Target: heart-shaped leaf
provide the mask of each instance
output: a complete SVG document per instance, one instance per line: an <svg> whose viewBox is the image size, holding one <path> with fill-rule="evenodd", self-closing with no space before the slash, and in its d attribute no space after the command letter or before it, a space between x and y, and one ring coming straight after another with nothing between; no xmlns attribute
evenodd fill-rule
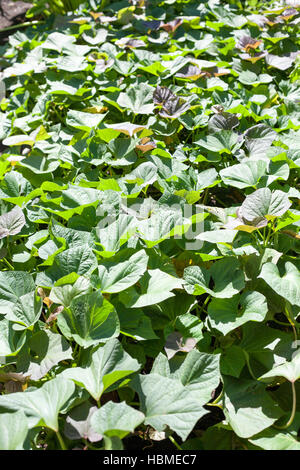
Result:
<svg viewBox="0 0 300 470"><path fill-rule="evenodd" d="M248 438L270 427L283 413L279 406L272 399L263 385L251 380L239 379L227 376L224 382L225 390L224 413L231 427L238 436L244 438Z"/></svg>
<svg viewBox="0 0 300 470"><path fill-rule="evenodd" d="M145 423L151 426L158 431L164 431L168 425L173 430L184 440L188 437L195 424L207 411L200 405L197 399L197 393L186 388L179 381L170 379L154 373L147 375L140 375L133 379L130 386L134 388L140 397L141 403L141 411L146 415Z"/></svg>
<svg viewBox="0 0 300 470"><path fill-rule="evenodd" d="M135 428L143 422L145 417L144 414L127 405L125 402L117 403L110 401L94 413L91 419L91 426L97 433L111 437L115 436L121 439L131 432L133 432Z"/></svg>
<svg viewBox="0 0 300 470"><path fill-rule="evenodd" d="M80 295L71 300L70 307L65 309L58 317L58 324L60 329L67 338L72 338L81 346L86 347L104 342L113 337L119 336L119 321L113 305L104 298L99 291Z"/></svg>
<svg viewBox="0 0 300 470"><path fill-rule="evenodd" d="M275 264L271 263L265 263L262 268L261 272L258 277L263 279L275 292L283 297L293 305L300 306L300 275L299 271L295 265L288 261L285 265L285 272L281 275L278 268Z"/></svg>
<svg viewBox="0 0 300 470"><path fill-rule="evenodd" d="M3 238L20 233L26 222L23 212L17 205L15 208L5 214L0 216L0 239Z"/></svg>
<svg viewBox="0 0 300 470"><path fill-rule="evenodd" d="M86 363L85 367L78 367L66 369L61 375L66 378L71 379L78 384L86 389L97 402L105 390L123 378L137 371L140 367L138 361L125 352L117 339L111 339L103 346L97 347L90 355Z"/></svg>
<svg viewBox="0 0 300 470"><path fill-rule="evenodd" d="M248 221L251 222L255 221L256 219L268 216L280 217L288 210L291 205L287 195L282 191L278 190L272 191L268 188L262 188L257 190L248 196L246 198L243 203L239 209L239 216Z"/></svg>
<svg viewBox="0 0 300 470"><path fill-rule="evenodd" d="M74 383L59 376L60 377L50 380L40 387L40 388L33 391L12 393L8 395L4 395L0 396L0 410L23 411L28 419L28 423L29 429L38 425L49 427L56 432L58 431L58 413L64 408L75 391L75 387Z"/></svg>
<svg viewBox="0 0 300 470"><path fill-rule="evenodd" d="M262 375L259 379L263 381L267 381L272 380L277 377L284 377L289 381L293 383L300 378L300 355L299 353L294 356L292 360L279 365L274 367L273 369L266 373Z"/></svg>

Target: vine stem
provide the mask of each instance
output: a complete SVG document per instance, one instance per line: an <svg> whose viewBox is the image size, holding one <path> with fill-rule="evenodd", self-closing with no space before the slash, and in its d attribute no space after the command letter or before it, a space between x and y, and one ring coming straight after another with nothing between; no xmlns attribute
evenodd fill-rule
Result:
<svg viewBox="0 0 300 470"><path fill-rule="evenodd" d="M287 429L293 422L295 417L297 400L296 395L295 383L293 382L291 382L292 389L292 393L293 401L291 415L288 421L285 425L279 426L274 424L273 426L277 429Z"/></svg>
<svg viewBox="0 0 300 470"><path fill-rule="evenodd" d="M270 239L273 234L272 233L272 228L270 227L268 227L268 233L266 238L264 242L264 247L266 248L268 245Z"/></svg>
<svg viewBox="0 0 300 470"><path fill-rule="evenodd" d="M79 346L78 350L78 354L76 359L77 363L77 365L80 363L81 357L82 348Z"/></svg>
<svg viewBox="0 0 300 470"><path fill-rule="evenodd" d="M59 431L60 430L56 431L56 434L62 450L67 450L67 448Z"/></svg>
<svg viewBox="0 0 300 470"><path fill-rule="evenodd" d="M170 441L171 441L176 448L181 451L182 449L180 446L172 436L169 436Z"/></svg>
<svg viewBox="0 0 300 470"><path fill-rule="evenodd" d="M46 22L44 21L33 21L31 22L24 22L24 23L11 26L4 28L3 27L0 31L1 33L6 31L10 31L16 29L24 27L34 26L36 25L43 24Z"/></svg>
<svg viewBox="0 0 300 470"><path fill-rule="evenodd" d="M264 237L258 229L257 233L261 238L264 242ZM265 230L265 227L264 228Z"/></svg>
<svg viewBox="0 0 300 470"><path fill-rule="evenodd" d="M2 258L2 259L12 271L13 269L14 271L14 267L10 264L6 258Z"/></svg>
<svg viewBox="0 0 300 470"><path fill-rule="evenodd" d="M251 376L254 380L257 380L257 378L254 374L252 368L250 364L249 356L247 352L243 349L244 357L245 355L246 362L249 372Z"/></svg>
<svg viewBox="0 0 300 470"><path fill-rule="evenodd" d="M260 253L261 254L262 254L262 250L263 252L260 242L259 244L259 240L254 232L251 232L250 234L253 239L256 246L257 246L258 250ZM258 230L259 235L262 237L262 236Z"/></svg>
<svg viewBox="0 0 300 470"><path fill-rule="evenodd" d="M294 321L292 312L288 302L286 302L285 307L285 314L293 330L294 338L295 342L297 342L298 338L297 332L295 327L295 323Z"/></svg>
<svg viewBox="0 0 300 470"><path fill-rule="evenodd" d="M193 134L193 129L188 135L185 141L187 144L187 142L189 139Z"/></svg>
<svg viewBox="0 0 300 470"><path fill-rule="evenodd" d="M209 403L209 405L214 405L218 403L221 399L222 398L224 393L224 389L223 388L221 392L218 396L213 402Z"/></svg>
<svg viewBox="0 0 300 470"><path fill-rule="evenodd" d="M205 205L207 201L208 196L208 192L209 188L206 188L204 192L202 203L203 204Z"/></svg>
<svg viewBox="0 0 300 470"><path fill-rule="evenodd" d="M289 323L283 322L278 320L274 318L271 320L279 324L280 325L286 326L287 327L291 327L291 324Z"/></svg>
<svg viewBox="0 0 300 470"><path fill-rule="evenodd" d="M222 410L223 408L224 407L220 404L209 403L208 402L206 406L210 406L217 407Z"/></svg>
<svg viewBox="0 0 300 470"><path fill-rule="evenodd" d="M78 343L76 343L73 351L74 357L76 354L79 346Z"/></svg>
<svg viewBox="0 0 300 470"><path fill-rule="evenodd" d="M291 327L292 327L295 341L297 344L298 337L296 329L294 325L294 324L291 323Z"/></svg>
<svg viewBox="0 0 300 470"><path fill-rule="evenodd" d="M12 258L10 248L10 237L8 234L7 238L7 242L6 246L8 257L11 259Z"/></svg>
<svg viewBox="0 0 300 470"><path fill-rule="evenodd" d="M211 295L208 295L201 307L201 308L198 313L200 314L198 315L199 317L204 310L206 305L210 299L211 297Z"/></svg>

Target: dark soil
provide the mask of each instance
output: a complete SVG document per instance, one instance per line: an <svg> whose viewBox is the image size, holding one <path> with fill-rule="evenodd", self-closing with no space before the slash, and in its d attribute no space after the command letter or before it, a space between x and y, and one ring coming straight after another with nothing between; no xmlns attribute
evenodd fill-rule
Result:
<svg viewBox="0 0 300 470"><path fill-rule="evenodd" d="M0 34L2 29L22 22L26 21L25 16L26 12L33 4L21 1L4 0L0 0Z"/></svg>

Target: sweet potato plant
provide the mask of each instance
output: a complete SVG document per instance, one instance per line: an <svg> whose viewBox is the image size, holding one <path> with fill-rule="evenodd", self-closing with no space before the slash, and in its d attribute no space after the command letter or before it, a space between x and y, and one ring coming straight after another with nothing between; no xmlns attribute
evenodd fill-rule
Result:
<svg viewBox="0 0 300 470"><path fill-rule="evenodd" d="M300 1L292 0L273 2L207 0L139 0L103 1L89 0L73 12L41 17L27 28L20 26L1 44L0 135L2 143L0 161L0 449L125 449L262 450L300 449L299 435L300 423L300 263L299 209L300 128L299 41Z"/></svg>

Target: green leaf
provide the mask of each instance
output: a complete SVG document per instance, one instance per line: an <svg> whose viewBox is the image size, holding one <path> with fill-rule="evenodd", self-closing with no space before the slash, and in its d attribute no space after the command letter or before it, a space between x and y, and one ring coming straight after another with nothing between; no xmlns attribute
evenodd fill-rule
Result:
<svg viewBox="0 0 300 470"><path fill-rule="evenodd" d="M296 354L291 361L288 361L275 367L271 370L260 377L259 380L265 381L269 382L265 379L273 379L277 377L285 377L289 381L293 383L300 378L300 354Z"/></svg>
<svg viewBox="0 0 300 470"><path fill-rule="evenodd" d="M97 283L102 292L113 293L120 292L135 284L143 275L147 268L148 257L145 251L141 250L131 256L128 260L124 261L119 260L114 262L108 262L101 264L98 268Z"/></svg>
<svg viewBox="0 0 300 470"><path fill-rule="evenodd" d="M16 355L20 350L24 344L26 340L26 331L22 330L17 331L12 327L15 325L2 315L0 315L0 356Z"/></svg>
<svg viewBox="0 0 300 470"><path fill-rule="evenodd" d="M227 298L223 299L215 298L211 301L208 307L209 322L212 328L221 332L224 336L248 321L256 321L260 322L264 320L268 310L267 302L264 296L258 292L246 291L241 295L238 294L229 299Z"/></svg>
<svg viewBox="0 0 300 470"><path fill-rule="evenodd" d="M297 436L295 432L283 431L279 431L275 429L269 428L255 436L250 439L250 442L256 446L260 447L264 450L300 450L300 444L297 439Z"/></svg>
<svg viewBox="0 0 300 470"><path fill-rule="evenodd" d="M107 30L103 29L98 29L100 30L97 30L95 35L91 34L93 33L93 30L88 30L82 34L82 38L89 44L93 45L97 45L102 43L106 41L107 34L108 34Z"/></svg>
<svg viewBox="0 0 300 470"><path fill-rule="evenodd" d="M245 140L246 145L249 151L255 153L253 152L258 150L261 151L264 149L267 149L276 138L277 136L276 132L270 127L265 124L258 124L249 128L248 128L244 134Z"/></svg>
<svg viewBox="0 0 300 470"><path fill-rule="evenodd" d="M104 298L99 291L78 296L72 299L69 308L66 308L58 317L58 325L64 335L68 338L72 338L81 346L85 348L107 341L111 338L118 336L120 331L119 321L113 305Z"/></svg>
<svg viewBox="0 0 300 470"><path fill-rule="evenodd" d="M49 330L42 330L33 335L28 342L31 353L24 354L23 350L18 357L17 364L17 370L27 376L30 376L30 379L34 381L38 381L47 374L50 369L51 369L61 361L65 360L72 359L72 349L66 340L59 334L54 333Z"/></svg>
<svg viewBox="0 0 300 470"><path fill-rule="evenodd" d="M209 135L202 139L196 141L194 142L204 148L213 152L225 152L230 153L233 148L237 143L239 137L233 131L223 130L214 135Z"/></svg>
<svg viewBox="0 0 300 470"><path fill-rule="evenodd" d="M275 229L276 232L289 225L296 224L300 219L300 214L293 213L292 211L286 211L288 212L284 214L277 223Z"/></svg>
<svg viewBox="0 0 300 470"><path fill-rule="evenodd" d="M197 399L197 392L189 390L178 381L153 373L148 375L139 375L131 381L130 386L138 393L141 403L141 409L146 417L144 423L151 426L158 431L164 431L167 426L177 433L185 441L196 423L207 411L202 407Z"/></svg>
<svg viewBox="0 0 300 470"><path fill-rule="evenodd" d="M134 429L142 423L145 417L144 414L127 405L125 402L118 403L108 402L93 414L91 421L91 426L97 433L111 437L115 436L123 439L128 434L134 432Z"/></svg>
<svg viewBox="0 0 300 470"><path fill-rule="evenodd" d="M114 302L120 322L120 327L121 333L130 336L139 341L156 339L159 337L154 333L152 325L151 320L148 316L144 314L142 309L136 309L126 308L123 304Z"/></svg>
<svg viewBox="0 0 300 470"><path fill-rule="evenodd" d="M71 379L76 382L79 386L84 387L97 402L105 390L117 383L118 381L139 370L140 367L138 361L125 352L117 339L110 339L104 346L100 346L91 353L85 366L66 369L60 375L66 378Z"/></svg>
<svg viewBox="0 0 300 470"><path fill-rule="evenodd" d="M236 230L226 229L219 229L221 230L216 230L206 231L201 233L195 237L196 239L206 241L212 243L232 243L235 238L236 237L238 232Z"/></svg>
<svg viewBox="0 0 300 470"><path fill-rule="evenodd" d="M230 375L237 378L240 376L241 372L244 367L246 363L245 356L242 349L239 346L233 345L223 351L220 360L220 368L222 375Z"/></svg>
<svg viewBox="0 0 300 470"><path fill-rule="evenodd" d="M26 295L35 291L35 284L32 275L26 272L20 271L2 271L0 274L0 303L1 313L9 313L13 309L14 305L18 303L20 298Z"/></svg>
<svg viewBox="0 0 300 470"><path fill-rule="evenodd" d="M122 92L119 96L117 100L118 105L122 107L131 110L135 114L152 114L154 107L152 99L154 89L148 85L141 83L141 84L130 88L126 93Z"/></svg>
<svg viewBox="0 0 300 470"><path fill-rule="evenodd" d="M42 155L36 155L32 154L25 159L20 162L20 166L27 168L32 172L28 177L32 177L33 173L39 175L47 174L52 173L60 166L60 162L57 158L57 156L53 157L49 156L46 157ZM35 180L38 181L38 179Z"/></svg>
<svg viewBox="0 0 300 470"><path fill-rule="evenodd" d="M143 220L138 223L138 230L141 238L147 242L147 246L151 248L164 240L177 235L181 235L187 231L191 224L190 219L183 217L181 209L174 210L163 206L158 206L153 212L149 218Z"/></svg>
<svg viewBox="0 0 300 470"><path fill-rule="evenodd" d="M210 426L205 432L202 438L203 446L204 450L216 451L221 450L221 451L228 450L232 450L232 442L234 438L234 435L232 431L227 429L219 428L215 426Z"/></svg>
<svg viewBox="0 0 300 470"><path fill-rule="evenodd" d="M0 157L0 403L13 402L12 408L0 407L0 417L25 411L27 435L16 444L23 449L91 448L109 450L130 449L144 433L153 441L177 433L183 450L298 449L300 421L300 404L292 400L300 391L300 378L293 350L293 324L300 322L299 231L300 103L297 0L284 2L197 0L129 0L100 0L35 0L26 17L46 17L46 24L17 29L0 47L0 138L3 144ZM64 387L55 386L59 377L75 389L69 398L64 398ZM100 435L91 426L92 416L97 416Z"/></svg>
<svg viewBox="0 0 300 470"><path fill-rule="evenodd" d="M28 423L25 415L23 411L17 411L13 413L2 413L0 416L0 450L24 450L24 442L26 438L28 431Z"/></svg>
<svg viewBox="0 0 300 470"><path fill-rule="evenodd" d="M26 294L18 298L18 301L14 305L11 311L6 314L7 319L18 323L23 326L28 328L35 324L38 320L41 314L42 308L42 301L40 297L34 291Z"/></svg>
<svg viewBox="0 0 300 470"><path fill-rule="evenodd" d="M16 207L10 211L0 216L0 239L7 237L11 235L15 235L21 232L22 229L26 222L23 212L17 205Z"/></svg>
<svg viewBox="0 0 300 470"><path fill-rule="evenodd" d="M116 436L111 437L105 436L104 435L105 449L106 451L109 450L115 451L124 450L124 447L121 439Z"/></svg>
<svg viewBox="0 0 300 470"><path fill-rule="evenodd" d="M274 67L280 70L286 70L291 67L294 61L295 60L293 56L280 56L268 53L266 57L266 61L267 63L270 67Z"/></svg>
<svg viewBox="0 0 300 470"><path fill-rule="evenodd" d="M136 219L132 216L125 214L120 214L117 220L116 220L104 228L97 228L97 235L99 239L99 243L103 246L105 252L110 256L111 256L120 249L121 246L135 233L136 229ZM105 253L102 254L105 255Z"/></svg>
<svg viewBox="0 0 300 470"><path fill-rule="evenodd" d="M287 195L282 191L278 190L272 191L268 188L261 188L254 192L245 199L239 210L239 216L247 221L252 222L261 217L270 216L280 217L288 210L291 205Z"/></svg>
<svg viewBox="0 0 300 470"><path fill-rule="evenodd" d="M30 327L39 319L42 308L42 300L36 295L34 282L32 276L28 273L20 271L9 271L7 272L0 272L0 279L1 283L0 292L0 304L1 312L5 314L9 320L19 323L26 327Z"/></svg>
<svg viewBox="0 0 300 470"><path fill-rule="evenodd" d="M204 293L208 293L214 297L221 298L231 298L241 290L244 286L244 273L239 267L239 263L237 259L232 257L224 258L214 263L210 270L206 270L205 268L198 266L193 266L187 267L184 271L184 278L185 282L184 287L188 293L195 295L200 295ZM209 286L210 278L211 276L214 282L214 287L212 290Z"/></svg>
<svg viewBox="0 0 300 470"><path fill-rule="evenodd" d="M58 430L58 415L60 411L64 409L69 400L74 393L75 389L74 383L59 376L43 384L40 388L33 391L12 393L8 395L4 395L0 396L0 410L23 411L27 417L29 429L36 426L45 426L57 432Z"/></svg>
<svg viewBox="0 0 300 470"><path fill-rule="evenodd" d="M31 147L34 143L35 142L33 137L26 135L12 135L14 136L7 137L7 138L3 140L3 145L12 146L27 145L31 145Z"/></svg>
<svg viewBox="0 0 300 470"><path fill-rule="evenodd" d="M106 159L107 163L114 167L130 165L135 162L137 157L135 151L134 151L136 143L134 139L122 138L117 138L108 143L108 147L112 154L112 158L108 157Z"/></svg>
<svg viewBox="0 0 300 470"><path fill-rule="evenodd" d="M155 360L152 368L151 373L157 374L180 381L185 387L189 391L197 392L197 400L203 405L207 403L211 398L211 393L219 386L220 378L219 364L220 356L218 355L208 354L195 350L191 350L186 356L183 361L175 358L168 361L165 355L159 354Z"/></svg>
<svg viewBox="0 0 300 470"><path fill-rule="evenodd" d="M224 388L225 392L224 405L224 413L231 427L238 436L244 438L249 438L269 427L284 413L265 390L264 386L252 380L239 379L228 376L224 377Z"/></svg>
<svg viewBox="0 0 300 470"><path fill-rule="evenodd" d="M200 266L193 266L185 268L183 277L185 282L184 287L189 294L200 295L207 292L211 293L212 291L208 288L210 277L210 273L204 268Z"/></svg>
<svg viewBox="0 0 300 470"><path fill-rule="evenodd" d="M183 313L178 315L175 322L175 326L184 337L187 338L191 337L196 342L200 341L203 337L202 329L204 325L198 317L190 313ZM185 308L184 301L182 304L181 301L183 300L184 294L180 294L169 300L173 301L175 310L175 314L182 311L182 307ZM193 303L193 299L189 296L187 298L190 304Z"/></svg>
<svg viewBox="0 0 300 470"><path fill-rule="evenodd" d="M248 187L255 187L258 183L261 177L265 174L267 165L265 161L260 160L256 161L251 161L231 166L220 171L220 175L224 183L229 185L235 187L242 189Z"/></svg>
<svg viewBox="0 0 300 470"><path fill-rule="evenodd" d="M43 49L47 49L54 50L58 52L62 52L63 48L67 48L68 47L74 42L75 42L75 37L71 36L72 35L63 34L59 32L55 32L48 35L47 39L43 42L42 47Z"/></svg>
<svg viewBox="0 0 300 470"><path fill-rule="evenodd" d="M174 296L175 294L171 292L174 289L180 289L182 286L182 282L180 279L170 275L159 269L155 269L151 270L148 270L139 281L140 287L139 292L133 289L133 288L126 291L119 297L126 307L139 308L159 303L166 299Z"/></svg>
<svg viewBox="0 0 300 470"><path fill-rule="evenodd" d="M49 295L50 300L58 304L62 304L65 308L69 308L73 298L75 298L88 293L92 292L92 287L88 279L80 275L73 285L69 284L58 286L53 287Z"/></svg>
<svg viewBox="0 0 300 470"><path fill-rule="evenodd" d="M73 282L81 275L85 275L89 276L97 267L97 260L92 250L88 244L83 244L81 245L76 245L57 254L53 264L50 268L43 272L38 273L36 280L37 284L44 287L52 287L59 280L70 275L75 274L75 279Z"/></svg>
<svg viewBox="0 0 300 470"><path fill-rule="evenodd" d="M278 267L274 264L269 262L264 264L260 273L258 277L262 279L278 294L294 305L300 306L300 273L296 266L290 262L285 263L285 271L282 275L279 271Z"/></svg>

